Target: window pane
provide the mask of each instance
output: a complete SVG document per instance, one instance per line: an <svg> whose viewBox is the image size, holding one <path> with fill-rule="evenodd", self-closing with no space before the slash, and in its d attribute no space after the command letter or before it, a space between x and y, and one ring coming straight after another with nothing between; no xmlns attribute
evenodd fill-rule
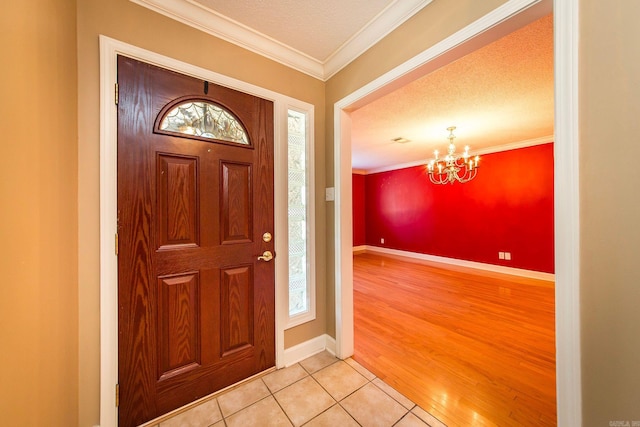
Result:
<svg viewBox="0 0 640 427"><path fill-rule="evenodd" d="M306 115L289 109L288 120L288 219L289 261L289 315L293 316L297 314L304 313L309 310L309 286L307 262L307 245L308 241L307 230L308 203L307 199L306 140Z"/></svg>
<svg viewBox="0 0 640 427"><path fill-rule="evenodd" d="M249 145L249 141L245 130L241 123L229 112L222 108L214 104L202 102L188 102L179 105L168 113L164 118L159 129L189 135L226 141L245 145Z"/></svg>

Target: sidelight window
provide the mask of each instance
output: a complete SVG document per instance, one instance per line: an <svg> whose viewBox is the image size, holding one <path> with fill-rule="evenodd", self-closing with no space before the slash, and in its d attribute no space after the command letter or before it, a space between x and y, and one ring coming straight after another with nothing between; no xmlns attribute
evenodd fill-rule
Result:
<svg viewBox="0 0 640 427"><path fill-rule="evenodd" d="M309 131L309 117L307 113L288 109L288 144L287 148L288 160L288 230L289 312L289 326L293 326L315 319L315 280L313 268L313 203L311 183L312 176L311 171L313 166L312 157L312 146Z"/></svg>

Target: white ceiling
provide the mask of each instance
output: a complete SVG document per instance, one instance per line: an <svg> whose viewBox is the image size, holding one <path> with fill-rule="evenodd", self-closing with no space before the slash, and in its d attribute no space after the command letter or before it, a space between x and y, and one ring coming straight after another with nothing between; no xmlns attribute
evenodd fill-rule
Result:
<svg viewBox="0 0 640 427"><path fill-rule="evenodd" d="M332 54L386 8L393 4L393 0L354 0L350 1L338 0L309 1L289 0L264 1L246 0L196 0L201 4L251 28L321 62L325 62Z"/></svg>
<svg viewBox="0 0 640 427"><path fill-rule="evenodd" d="M433 0L184 0L131 0L131 1L277 61L322 80L329 78Z"/></svg>
<svg viewBox="0 0 640 427"><path fill-rule="evenodd" d="M469 144L473 155L552 141L554 116L553 93L553 18L549 15L516 31L351 112L352 126L353 168L367 173L424 163L436 148L443 152L447 149L448 126L457 126L455 143L460 149ZM136 3L323 80L329 78L410 17L429 4L431 0L130 0ZM391 141L399 136L411 140L403 144Z"/></svg>

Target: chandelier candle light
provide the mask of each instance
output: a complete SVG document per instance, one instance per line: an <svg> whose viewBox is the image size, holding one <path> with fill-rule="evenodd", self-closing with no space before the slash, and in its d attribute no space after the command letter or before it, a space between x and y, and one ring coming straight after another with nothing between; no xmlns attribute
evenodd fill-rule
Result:
<svg viewBox="0 0 640 427"><path fill-rule="evenodd" d="M448 154L443 158L439 158L439 151L435 149L434 154L435 158L428 163L428 172L430 180L435 184L445 184L449 183L453 184L456 181L463 183L470 181L477 175L478 168L479 156L472 158L469 154L469 146L465 146L464 152L461 157L455 154L455 147L453 140L456 138L452 132L456 129L455 125L447 128L450 133L448 137L449 143Z"/></svg>

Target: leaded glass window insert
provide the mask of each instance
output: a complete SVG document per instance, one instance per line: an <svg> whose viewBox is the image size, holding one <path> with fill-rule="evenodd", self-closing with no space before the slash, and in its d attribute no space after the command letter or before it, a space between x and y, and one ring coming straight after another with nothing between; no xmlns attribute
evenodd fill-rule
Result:
<svg viewBox="0 0 640 427"><path fill-rule="evenodd" d="M201 101L189 101L178 105L165 115L160 125L160 130L198 137L218 140L245 145L249 145L249 139L246 131L243 125L232 113L218 105L209 102Z"/></svg>
<svg viewBox="0 0 640 427"><path fill-rule="evenodd" d="M288 114L288 230L289 262L289 316L291 317L310 311L310 281L308 263L308 245L309 241L308 230L309 201L308 196L307 152L306 115L289 109Z"/></svg>

